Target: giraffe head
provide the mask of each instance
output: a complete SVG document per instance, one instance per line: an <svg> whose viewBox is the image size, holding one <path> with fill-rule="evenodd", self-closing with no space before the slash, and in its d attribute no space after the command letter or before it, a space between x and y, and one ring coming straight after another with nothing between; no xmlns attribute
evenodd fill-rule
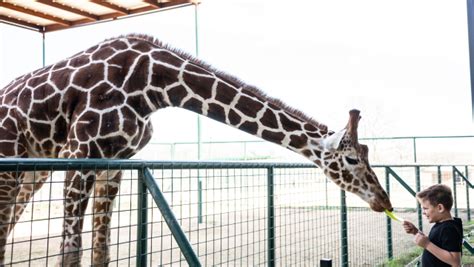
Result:
<svg viewBox="0 0 474 267"><path fill-rule="evenodd" d="M339 186L346 191L352 192L360 197L369 204L372 210L379 212L385 211L383 209L393 210L390 200L387 194L381 186L376 175L370 166L368 159L368 146L358 143L358 138L357 129L360 118L358 110L351 110L348 124L344 129L331 135L326 138L319 144L322 149L321 163L324 173Z"/></svg>

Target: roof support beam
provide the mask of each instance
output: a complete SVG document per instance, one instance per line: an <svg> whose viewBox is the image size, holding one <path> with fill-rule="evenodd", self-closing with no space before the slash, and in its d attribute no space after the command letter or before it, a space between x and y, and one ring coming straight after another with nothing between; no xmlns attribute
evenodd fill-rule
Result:
<svg viewBox="0 0 474 267"><path fill-rule="evenodd" d="M49 15L29 9L23 7L19 5L15 5L7 2L0 2L0 7L2 7L22 13L38 17L52 21L67 26L71 25L71 22L62 19Z"/></svg>
<svg viewBox="0 0 474 267"><path fill-rule="evenodd" d="M89 1L91 2L98 5L114 10L117 12L123 14L121 15L126 15L130 14L129 10L125 8L112 4L111 3L99 0L93 0Z"/></svg>
<svg viewBox="0 0 474 267"><path fill-rule="evenodd" d="M7 24L11 24L15 26L21 25L21 27L23 27L27 28L31 30L41 31L43 27L39 26L35 24L29 23L25 21L19 20L11 17L3 16L5 15L0 15L0 21L4 20Z"/></svg>
<svg viewBox="0 0 474 267"><path fill-rule="evenodd" d="M198 4L201 2L198 0L175 0L177 1L169 2L165 2L161 4L161 7L164 8L173 6L177 5L192 4Z"/></svg>
<svg viewBox="0 0 474 267"><path fill-rule="evenodd" d="M64 10L90 19L95 21L99 20L99 16L94 15L89 13L70 6L56 2L52 0L36 0L36 2L46 5L56 8Z"/></svg>
<svg viewBox="0 0 474 267"><path fill-rule="evenodd" d="M162 4L155 0L144 0L142 1L158 9L162 7Z"/></svg>

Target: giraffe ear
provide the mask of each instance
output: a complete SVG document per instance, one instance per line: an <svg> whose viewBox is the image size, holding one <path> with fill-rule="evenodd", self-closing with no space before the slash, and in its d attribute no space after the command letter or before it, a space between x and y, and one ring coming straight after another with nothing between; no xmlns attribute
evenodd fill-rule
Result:
<svg viewBox="0 0 474 267"><path fill-rule="evenodd" d="M340 131L335 133L332 135L324 139L322 142L323 147L325 150L334 151L339 147L341 141L345 134L347 130L348 129L344 129Z"/></svg>

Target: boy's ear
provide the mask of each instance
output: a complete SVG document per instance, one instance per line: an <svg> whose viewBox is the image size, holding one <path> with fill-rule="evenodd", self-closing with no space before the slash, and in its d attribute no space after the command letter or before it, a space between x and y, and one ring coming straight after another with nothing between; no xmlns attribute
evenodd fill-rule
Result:
<svg viewBox="0 0 474 267"><path fill-rule="evenodd" d="M438 204L437 207L436 207L439 213L443 213L445 210L445 208L443 204Z"/></svg>

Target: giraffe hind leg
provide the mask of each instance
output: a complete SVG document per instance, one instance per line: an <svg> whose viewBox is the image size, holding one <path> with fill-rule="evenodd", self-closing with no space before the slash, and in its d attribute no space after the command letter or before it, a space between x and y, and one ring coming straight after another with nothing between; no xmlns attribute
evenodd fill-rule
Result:
<svg viewBox="0 0 474 267"><path fill-rule="evenodd" d="M19 220L29 202L34 195L44 184L44 183L48 178L49 171L37 171L35 172L25 172L25 174L19 192L16 197L14 209L13 211L14 215L12 221L9 225L8 236L14 228L16 224Z"/></svg>
<svg viewBox="0 0 474 267"><path fill-rule="evenodd" d="M93 266L107 266L110 260L110 253L109 249L110 243L110 231L113 202L118 192L122 175L122 171L115 170L111 171L103 171L97 175L97 179L95 185L94 195L93 220L93 257L92 255Z"/></svg>
<svg viewBox="0 0 474 267"><path fill-rule="evenodd" d="M8 233L13 216L12 211L14 206L14 202L19 191L20 186L24 173L2 172L0 175L0 266L4 266L5 262L5 255Z"/></svg>

